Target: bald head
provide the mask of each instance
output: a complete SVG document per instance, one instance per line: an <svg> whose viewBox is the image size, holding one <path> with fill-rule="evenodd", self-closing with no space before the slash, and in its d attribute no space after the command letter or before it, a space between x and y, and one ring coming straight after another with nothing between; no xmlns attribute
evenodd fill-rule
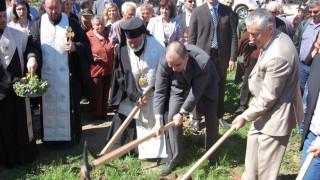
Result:
<svg viewBox="0 0 320 180"><path fill-rule="evenodd" d="M183 71L186 65L189 58L189 54L186 51L186 49L184 45L180 42L175 41L175 42L170 43L166 51L166 59L168 63L168 66L174 71L180 72Z"/></svg>

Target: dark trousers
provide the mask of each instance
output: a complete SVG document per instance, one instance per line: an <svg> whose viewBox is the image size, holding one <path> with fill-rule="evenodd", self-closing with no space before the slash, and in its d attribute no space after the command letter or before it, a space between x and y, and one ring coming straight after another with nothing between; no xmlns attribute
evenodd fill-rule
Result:
<svg viewBox="0 0 320 180"><path fill-rule="evenodd" d="M107 76L94 77L90 78L88 83L89 85L90 101L90 105L93 111L93 114L95 118L100 118L106 116L107 116L108 102L109 91L111 82L111 75L107 75Z"/></svg>
<svg viewBox="0 0 320 180"><path fill-rule="evenodd" d="M225 89L227 73L228 63L228 61L226 66L226 62L221 62L218 55L218 50L216 49L211 49L210 54L210 56L214 64L218 74L220 78L220 80L218 84L219 88L218 105L217 114L218 118L222 118L224 114L224 101Z"/></svg>
<svg viewBox="0 0 320 180"><path fill-rule="evenodd" d="M202 104L204 114L205 118L206 127L205 146L207 150L218 140L218 135L219 125L217 117L217 102L202 96L199 102ZM183 136L182 124L178 127L171 128L167 131L166 135L167 151L169 158L173 162L181 162L183 153L183 144L182 140ZM184 95L182 95L171 93L169 103L169 107L168 118L165 118L166 124L172 121L173 116L178 113L185 99ZM217 156L218 150L209 157L210 162L214 162L214 160Z"/></svg>
<svg viewBox="0 0 320 180"><path fill-rule="evenodd" d="M251 95L250 90L249 92L248 80L249 76L253 69L257 61L258 60L254 58L250 58L249 62L248 63L247 68L246 66L244 72L244 76L243 83L241 88L240 95L239 106L243 106L248 107L248 103L250 99Z"/></svg>

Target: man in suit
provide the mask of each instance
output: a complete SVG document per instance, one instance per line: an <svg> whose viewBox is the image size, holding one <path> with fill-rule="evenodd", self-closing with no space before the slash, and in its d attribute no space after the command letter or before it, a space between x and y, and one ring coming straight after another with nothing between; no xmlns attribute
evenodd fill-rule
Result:
<svg viewBox="0 0 320 180"><path fill-rule="evenodd" d="M318 53L315 57L311 67L310 74L308 80L308 87L307 106L306 115L304 121L304 128L301 143L300 150L303 149L302 160L301 164L303 164L309 152L315 152L315 157L312 161L304 178L309 180L314 179L320 179L320 173L319 169L320 163L320 157L318 157L320 154L320 138L316 138L320 136L320 117L319 119L320 105L319 94L320 88L319 79L320 71L319 73L320 63L320 56Z"/></svg>
<svg viewBox="0 0 320 180"><path fill-rule="evenodd" d="M249 77L248 83L250 91L254 97L250 104L249 108L235 119L233 123L237 130L244 126L247 121L253 121L252 125L248 133L246 154L245 165L246 169L243 175L243 179L277 179L278 172L280 168L281 163L289 138L292 129L296 127L296 122L300 123L303 118L302 101L299 88L299 59L294 45L290 37L276 29L275 21L273 16L268 10L262 9L257 9L250 14L246 19L247 30L250 34L250 38L256 45L261 47L260 54L257 62Z"/></svg>
<svg viewBox="0 0 320 180"><path fill-rule="evenodd" d="M218 94L218 84L219 78L215 68L207 53L198 47L193 45L187 45L186 47L180 42L173 42L167 47L166 56L160 60L157 70L154 97L154 112L157 122L161 120L165 111L164 107L168 106L169 111L167 117L164 118L168 124L171 121L176 121L177 128L170 128L166 134L167 149L168 159L170 159L168 165L161 170L161 175L167 175L182 162L183 147L182 146L182 138L183 134L182 129L182 122L185 115L192 110L199 100L202 102L206 121L206 149L209 149L218 138L218 127L219 127L216 115ZM209 157L210 165L215 165L216 152Z"/></svg>
<svg viewBox="0 0 320 180"><path fill-rule="evenodd" d="M207 0L207 2L193 10L189 26L189 43L197 46L204 50L211 58L220 77L219 88L219 95L217 115L221 126L228 129L228 124L223 120L224 108L224 100L226 79L227 71L227 67L231 72L234 68L235 63L237 56L237 47L238 43L236 29L237 24L235 14L230 7L227 6L218 2L218 0Z"/></svg>
<svg viewBox="0 0 320 180"><path fill-rule="evenodd" d="M177 16L176 18L180 20L181 24L181 27L183 31L187 28L188 28L191 16L191 14L194 8L196 8L196 1L194 0L184 0L185 10L186 11L182 13Z"/></svg>

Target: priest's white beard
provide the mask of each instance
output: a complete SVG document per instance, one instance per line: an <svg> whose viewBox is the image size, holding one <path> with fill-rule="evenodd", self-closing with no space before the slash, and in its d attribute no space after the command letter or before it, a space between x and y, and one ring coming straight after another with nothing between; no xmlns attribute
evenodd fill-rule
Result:
<svg viewBox="0 0 320 180"><path fill-rule="evenodd" d="M141 37L142 39L140 45L138 47L134 48L132 48L129 44L128 46L130 50L135 51L133 52L138 52L139 51L143 48L144 42L144 38L142 34ZM128 45L129 43L127 42Z"/></svg>

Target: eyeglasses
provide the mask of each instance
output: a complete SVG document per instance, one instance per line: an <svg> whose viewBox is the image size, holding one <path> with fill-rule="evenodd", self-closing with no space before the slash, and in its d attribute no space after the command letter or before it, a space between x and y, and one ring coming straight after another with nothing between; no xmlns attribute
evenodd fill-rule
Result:
<svg viewBox="0 0 320 180"><path fill-rule="evenodd" d="M269 11L273 14L275 15L279 12L276 11Z"/></svg>
<svg viewBox="0 0 320 180"><path fill-rule="evenodd" d="M311 14L313 13L314 14L318 14L319 12L319 10L315 11L308 11L310 15Z"/></svg>
<svg viewBox="0 0 320 180"><path fill-rule="evenodd" d="M28 3L24 1L16 1L13 3L17 6L18 5L26 5Z"/></svg>
<svg viewBox="0 0 320 180"><path fill-rule="evenodd" d="M191 0L187 2L191 4L194 3L196 2Z"/></svg>

